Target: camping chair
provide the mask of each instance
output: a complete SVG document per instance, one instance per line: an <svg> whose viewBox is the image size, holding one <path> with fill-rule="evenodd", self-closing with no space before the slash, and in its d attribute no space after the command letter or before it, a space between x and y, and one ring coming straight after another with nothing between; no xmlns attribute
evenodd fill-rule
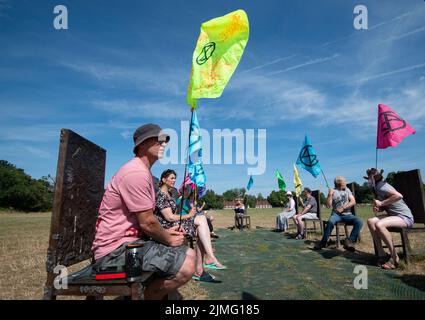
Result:
<svg viewBox="0 0 425 320"><path fill-rule="evenodd" d="M98 210L104 193L104 183L106 155L105 150L68 129L61 129L59 156L58 160L48 249L46 263L47 278L44 290L44 299L53 300L60 295L86 296L88 298L102 299L105 295L120 296L128 296L132 299L139 299L143 298L144 283L152 276L151 272L143 273L142 278L139 282L128 283L124 275L122 279L106 280L96 280L90 266L68 276L59 279L57 267L68 267L93 258L91 249L95 234L95 228ZM58 286L54 284L63 283L67 279L67 286Z"/></svg>
<svg viewBox="0 0 425 320"><path fill-rule="evenodd" d="M348 223L341 221L342 222L338 222L335 226L335 235L331 235L331 237L334 236L336 237L336 247L338 248L340 247L341 239L340 227L343 227L344 229L345 234L345 238L348 238L349 234L347 226L349 225L353 225L352 223ZM354 182L347 184L347 188L349 188L355 198L355 187ZM351 209L351 213L356 216L356 205L354 205ZM323 221L324 229L325 229L328 222L329 221ZM361 239L360 234L359 233L359 236L357 240L359 243Z"/></svg>
<svg viewBox="0 0 425 320"><path fill-rule="evenodd" d="M413 215L415 224L413 228L401 228L393 227L387 229L393 233L399 233L401 237L401 244L395 245L395 247L400 247L403 249L403 253L406 263L410 263L410 259L412 250L410 246L410 242L408 236L409 233L421 233L425 232L425 197L423 187L423 183L419 169L411 170L412 171L399 172L394 175L394 188L403 195L403 198ZM377 256L377 251L375 246L375 253Z"/></svg>
<svg viewBox="0 0 425 320"><path fill-rule="evenodd" d="M315 190L313 191L312 192L312 196L316 199L317 205L317 219L303 219L305 222L305 237L307 238L308 231L312 231L317 232L317 228L316 223L317 221L319 223L320 229L321 234L323 234L323 223L321 217L321 211L320 194L320 190ZM308 229L308 224L309 222L313 222L313 228Z"/></svg>

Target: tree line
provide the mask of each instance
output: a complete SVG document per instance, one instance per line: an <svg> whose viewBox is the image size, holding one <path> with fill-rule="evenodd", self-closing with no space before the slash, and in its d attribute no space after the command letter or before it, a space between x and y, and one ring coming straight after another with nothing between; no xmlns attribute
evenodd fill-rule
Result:
<svg viewBox="0 0 425 320"><path fill-rule="evenodd" d="M52 209L54 186L54 180L50 175L42 177L41 179L34 179L19 168L5 160L0 160L0 208L10 209L28 212L48 211ZM256 196L247 194L245 188L233 188L226 191L222 194L217 194L212 190L207 190L205 197L201 199L201 203L205 202L205 209L223 209L225 201L232 201L237 198L242 198L247 206L253 208L258 200L266 200L274 207L282 207L287 201L286 192L273 190L266 198L260 193ZM354 183L355 187L355 194L357 203L371 203L374 198L373 192L366 182L361 185ZM386 179L391 185L395 172L390 172ZM326 194L320 193L321 203L325 203L326 199Z"/></svg>
<svg viewBox="0 0 425 320"><path fill-rule="evenodd" d="M0 208L12 209L15 210L28 212L32 211L36 212L41 211L48 211L52 209L53 195L53 184L50 176L43 177L40 179L34 179L16 166L4 160L0 160Z"/></svg>

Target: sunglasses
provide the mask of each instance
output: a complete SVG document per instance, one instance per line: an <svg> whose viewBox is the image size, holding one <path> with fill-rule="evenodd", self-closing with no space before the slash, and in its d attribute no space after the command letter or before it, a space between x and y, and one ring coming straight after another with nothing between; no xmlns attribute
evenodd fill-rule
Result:
<svg viewBox="0 0 425 320"><path fill-rule="evenodd" d="M170 136L166 136L164 141L161 137L161 141L159 136L157 139L156 142L157 145L161 145L165 143L166 145L170 140Z"/></svg>

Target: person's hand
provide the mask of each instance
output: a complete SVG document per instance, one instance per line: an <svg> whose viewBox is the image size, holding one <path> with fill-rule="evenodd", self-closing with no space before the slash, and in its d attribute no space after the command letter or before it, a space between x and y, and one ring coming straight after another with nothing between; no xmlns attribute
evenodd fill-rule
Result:
<svg viewBox="0 0 425 320"><path fill-rule="evenodd" d="M376 199L374 199L373 204L373 211L375 212L379 212L383 211L383 209L382 202Z"/></svg>
<svg viewBox="0 0 425 320"><path fill-rule="evenodd" d="M189 216L191 216L191 217L196 215L196 210L193 206L189 212Z"/></svg>
<svg viewBox="0 0 425 320"><path fill-rule="evenodd" d="M379 207L377 208L382 207L382 202L376 199L374 201L374 206Z"/></svg>
<svg viewBox="0 0 425 320"><path fill-rule="evenodd" d="M342 205L340 208L339 206L336 210L337 213L342 214L344 212L344 208Z"/></svg>
<svg viewBox="0 0 425 320"><path fill-rule="evenodd" d="M168 229L166 229L166 231L169 235L169 240L167 244L170 246L175 247L183 245L184 240L185 232L181 226L179 224Z"/></svg>

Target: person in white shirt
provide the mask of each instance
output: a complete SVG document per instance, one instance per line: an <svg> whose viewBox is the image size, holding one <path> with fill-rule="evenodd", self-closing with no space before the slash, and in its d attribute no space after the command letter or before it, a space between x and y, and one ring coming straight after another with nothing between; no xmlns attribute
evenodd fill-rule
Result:
<svg viewBox="0 0 425 320"><path fill-rule="evenodd" d="M292 193L288 190L286 194L288 198L288 200L283 211L277 215L276 220L276 230L282 232L286 231L288 227L288 219L292 218L296 213L295 202Z"/></svg>

